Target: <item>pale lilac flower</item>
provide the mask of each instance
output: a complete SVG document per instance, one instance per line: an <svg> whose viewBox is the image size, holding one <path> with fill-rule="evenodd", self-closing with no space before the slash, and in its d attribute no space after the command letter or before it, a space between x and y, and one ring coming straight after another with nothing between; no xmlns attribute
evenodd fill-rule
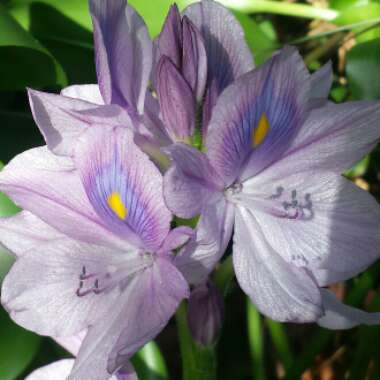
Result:
<svg viewBox="0 0 380 380"><path fill-rule="evenodd" d="M69 337L88 328L88 332L79 351L70 379L107 379L116 371L126 367L131 356L147 342L155 337L166 324L182 299L188 297L188 284L173 264L172 250L184 244L191 235L191 229L183 226L170 231L171 214L164 204L162 192L162 175L146 155L134 144L132 133L124 127L113 128L95 124L79 137L71 158L55 156L44 147L32 149L14 158L0 173L0 188L25 210L14 217L0 219L1 243L17 255L17 260L3 283L1 296L3 305L18 324L39 334L59 338Z"/></svg>
<svg viewBox="0 0 380 380"><path fill-rule="evenodd" d="M347 328L360 323L380 323L380 313L369 314L343 305L323 286L347 279L364 270L380 256L380 208L375 199L343 177L340 173L349 168L372 149L380 139L380 103L372 101L347 103L337 105L326 102L330 82L329 67L310 77L297 51L288 47L273 56L267 63L235 80L218 98L205 139L206 154L184 144L176 144L166 149L172 157L173 165L164 178L165 197L168 207L177 215L186 219L201 214L198 231L210 244L193 241L193 249L186 253L186 248L176 259L180 266L189 261L202 261L204 276L209 272L223 253L234 229L233 248L233 263L238 282L261 312L278 321L307 322L317 321L323 326L333 328ZM198 272L196 277L184 272L189 281L204 281Z"/></svg>
<svg viewBox="0 0 380 380"><path fill-rule="evenodd" d="M181 16L176 6L172 7L159 37L152 43L142 18L123 0L89 0L94 29L95 55L98 84L69 86L58 95L29 90L29 96L34 118L45 138L49 149L59 155L71 155L75 141L84 129L99 122L114 126L121 125L134 131L136 143L163 166L166 160L159 148L177 141L190 141L198 120L203 119L203 128L205 132L215 102L222 90L240 76L253 68L253 60L240 25L228 10L216 2L208 0L193 4L186 8Z"/></svg>

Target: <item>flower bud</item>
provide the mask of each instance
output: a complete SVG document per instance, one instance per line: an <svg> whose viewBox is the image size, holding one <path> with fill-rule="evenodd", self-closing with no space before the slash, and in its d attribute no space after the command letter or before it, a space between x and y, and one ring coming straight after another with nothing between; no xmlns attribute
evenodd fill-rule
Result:
<svg viewBox="0 0 380 380"><path fill-rule="evenodd" d="M204 346L208 346L214 344L219 334L222 325L224 312L224 305L223 298L219 290L212 283L207 283L197 287L192 291L189 299L188 312L188 320L189 326L193 339L198 343Z"/></svg>

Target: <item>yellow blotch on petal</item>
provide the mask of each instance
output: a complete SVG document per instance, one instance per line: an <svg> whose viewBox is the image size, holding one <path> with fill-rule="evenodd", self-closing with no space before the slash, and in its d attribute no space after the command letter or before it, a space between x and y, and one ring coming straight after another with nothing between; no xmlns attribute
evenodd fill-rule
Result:
<svg viewBox="0 0 380 380"><path fill-rule="evenodd" d="M127 216L128 211L123 202L119 193L117 192L112 192L112 194L108 197L107 201L108 205L111 209L120 219L125 220Z"/></svg>
<svg viewBox="0 0 380 380"><path fill-rule="evenodd" d="M252 136L252 147L254 148L261 144L265 138L270 128L270 124L268 119L265 113L262 113L262 114L256 127L253 131Z"/></svg>

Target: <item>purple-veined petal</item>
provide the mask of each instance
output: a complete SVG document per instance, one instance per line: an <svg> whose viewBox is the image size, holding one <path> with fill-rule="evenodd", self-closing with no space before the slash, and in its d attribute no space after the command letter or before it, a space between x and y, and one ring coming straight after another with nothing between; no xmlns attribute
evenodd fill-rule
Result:
<svg viewBox="0 0 380 380"><path fill-rule="evenodd" d="M146 129L143 134L147 134L152 137L155 141L156 145L160 147L170 145L172 142L169 136L165 126L163 123L162 118L159 102L151 93L147 93L145 101L145 106L143 118L143 124Z"/></svg>
<svg viewBox="0 0 380 380"><path fill-rule="evenodd" d="M106 222L108 227L118 235L123 236L137 246L155 251L159 248L169 231L171 215L164 202L162 190L162 175L149 159L147 155L140 150L134 142L132 133L124 128L106 129L101 126L95 126L85 132L78 143L75 155L75 161L89 199L100 218Z"/></svg>
<svg viewBox="0 0 380 380"><path fill-rule="evenodd" d="M203 207L207 204L221 197L221 191L224 186L219 177L211 165L206 155L194 148L185 144L178 143L172 145L165 149L172 160L172 166L165 175L164 180L164 191L165 201L169 209L175 214L183 218L190 218L200 213Z"/></svg>
<svg viewBox="0 0 380 380"><path fill-rule="evenodd" d="M96 244L106 245L112 247L131 247L122 237L117 236L108 230L105 222L100 219L89 202L78 173L75 169L72 160L66 157L54 156L46 147L42 147L29 150L15 157L0 173L0 189L4 192L22 208L29 211L42 220L60 232L72 238Z"/></svg>
<svg viewBox="0 0 380 380"><path fill-rule="evenodd" d="M333 73L331 61L329 61L317 71L311 75L311 96L316 99L327 99L331 88L333 77Z"/></svg>
<svg viewBox="0 0 380 380"><path fill-rule="evenodd" d="M101 122L102 124L113 125L124 125L129 128L133 127L128 115L122 108L115 105L104 106L71 97L41 92L33 90L28 91L30 104L34 119L42 134L50 150L59 155L72 155L76 141L82 132L93 123Z"/></svg>
<svg viewBox="0 0 380 380"><path fill-rule="evenodd" d="M58 361L57 361L50 364L42 367L35 370L29 375L24 380L66 380L70 373L74 364L74 359L63 359Z"/></svg>
<svg viewBox="0 0 380 380"><path fill-rule="evenodd" d="M276 54L264 65L242 76L226 89L219 98L214 110L210 124L206 142L209 157L216 169L229 185L238 177L245 178L254 175L277 159L281 154L288 147L307 116L309 107L308 96L310 87L309 74L297 50L286 46L280 53Z"/></svg>
<svg viewBox="0 0 380 380"><path fill-rule="evenodd" d="M184 226L180 226L170 230L163 243L163 244L160 249L161 252L169 252L186 244L190 238L194 235L194 231L190 227Z"/></svg>
<svg viewBox="0 0 380 380"><path fill-rule="evenodd" d="M313 170L281 176L276 170L268 169L263 173L243 184L243 190L240 196L241 202L251 208L263 229L263 233L271 246L282 255L285 260L299 266L305 266L312 270L313 268L331 270L335 272L351 272L359 271L373 263L380 255L379 247L380 243L380 207L374 198L367 192L359 188L351 182L339 175Z"/></svg>
<svg viewBox="0 0 380 380"><path fill-rule="evenodd" d="M17 260L4 280L2 287L1 301L13 320L22 326L39 334L57 337L67 337L78 333L102 319L108 315L121 296L122 290L118 285L121 274L124 278L135 275L151 264L151 258L140 255L137 251L125 251L112 249L74 241L66 238L42 245L30 251Z"/></svg>
<svg viewBox="0 0 380 380"><path fill-rule="evenodd" d="M211 115L211 111L216 102L217 97L223 90L227 86L241 75L253 69L254 65L251 53L246 43L243 30L240 24L235 18L231 12L218 3L210 0L204 0L191 5L184 10L184 15L188 17L200 31L203 38L207 55L208 69L208 90L205 115L203 122L205 129Z"/></svg>
<svg viewBox="0 0 380 380"><path fill-rule="evenodd" d="M244 291L263 314L274 320L284 322L313 322L319 319L323 313L319 289L309 272L303 268L299 268L286 262L268 243L251 212L239 206L236 212L233 253L233 262L238 282Z"/></svg>
<svg viewBox="0 0 380 380"><path fill-rule="evenodd" d="M0 218L0 242L13 254L18 257L22 256L30 250L37 248L47 242L58 240L65 236L50 226L34 215L27 211L22 211L13 216L2 218Z"/></svg>
<svg viewBox="0 0 380 380"><path fill-rule="evenodd" d="M143 112L145 95L147 89L152 63L152 44L146 26L140 16L128 5L126 0L90 0L90 8L94 29L94 39L96 55L96 66L100 90L105 103L114 103L127 108L133 114Z"/></svg>
<svg viewBox="0 0 380 380"><path fill-rule="evenodd" d="M326 106L311 111L310 115L291 144L283 154L280 160L272 167L267 169L285 177L296 172L308 172L318 170L332 171L339 174L351 167L374 148L380 140L380 101L358 101L339 104L330 103Z"/></svg>
<svg viewBox="0 0 380 380"><path fill-rule="evenodd" d="M88 85L72 85L62 89L61 94L62 96L69 97L81 100L100 105L104 105L104 101L100 92L99 86L96 84L90 84Z"/></svg>
<svg viewBox="0 0 380 380"><path fill-rule="evenodd" d="M87 333L87 329L86 329L76 334L71 336L65 337L54 337L54 340L65 349L74 356L78 356L77 355L85 337Z"/></svg>
<svg viewBox="0 0 380 380"><path fill-rule="evenodd" d="M93 380L106 380L108 376L127 362L132 355L146 343L155 337L165 326L175 311L180 301L188 296L188 285L178 270L166 258L157 258L153 265L131 280L125 289L117 304L109 315L91 328L82 346L72 373L68 380L74 380L80 378L89 378Z"/></svg>
<svg viewBox="0 0 380 380"><path fill-rule="evenodd" d="M25 378L25 380L67 380L73 367L75 360L73 359L64 359L57 361L50 364L37 369ZM138 380L137 376L133 369L129 370L133 372L125 373L118 373L108 379L110 380Z"/></svg>
<svg viewBox="0 0 380 380"><path fill-rule="evenodd" d="M195 127L195 98L191 89L181 74L169 58L163 56L160 60L157 66L157 92L160 103L163 120L165 124L167 132L173 141L185 141L189 139L192 134Z"/></svg>
<svg viewBox="0 0 380 380"><path fill-rule="evenodd" d="M194 284L204 283L209 275L223 255L231 238L234 219L234 207L223 198L218 201L204 208L196 227L194 236L175 258L175 263L186 279L189 283Z"/></svg>
<svg viewBox="0 0 380 380"><path fill-rule="evenodd" d="M155 59L156 65L160 60L163 55L164 56L168 57L177 68L180 68L182 64L182 22L180 13L176 4L173 4L170 8L160 34L155 41L154 45L155 53Z"/></svg>
<svg viewBox="0 0 380 380"><path fill-rule="evenodd" d="M184 16L182 25L183 27L183 40L182 63L182 74L190 86L193 91L197 101L201 103L205 89L207 77L207 56L202 36L198 30L188 18Z"/></svg>
<svg viewBox="0 0 380 380"><path fill-rule="evenodd" d="M369 265L366 265L362 267L358 267L353 270L349 271L341 271L328 269L318 268L312 268L313 274L319 286L321 287L339 283L347 280L352 278L365 271Z"/></svg>
<svg viewBox="0 0 380 380"><path fill-rule="evenodd" d="M348 329L362 324L367 325L375 325L380 324L380 312L369 313L344 304L336 298L336 297L333 293L326 289L321 289L322 302L325 313L317 322L320 326L335 330Z"/></svg>

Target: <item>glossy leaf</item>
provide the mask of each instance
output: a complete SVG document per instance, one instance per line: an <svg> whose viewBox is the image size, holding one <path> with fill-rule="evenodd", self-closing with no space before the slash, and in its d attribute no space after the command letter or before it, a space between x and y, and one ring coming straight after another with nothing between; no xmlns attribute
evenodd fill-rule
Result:
<svg viewBox="0 0 380 380"><path fill-rule="evenodd" d="M349 52L347 56L347 65L346 70L349 82L349 86L354 99L380 99L380 77L378 74L380 70L380 39L368 41L357 45L352 49Z"/></svg>
<svg viewBox="0 0 380 380"><path fill-rule="evenodd" d="M0 5L0 54L1 58L0 63L0 90L9 90L22 89L28 86L40 86L53 85L58 83L65 84L65 77L61 68L50 54L36 39L20 26L18 22Z"/></svg>

